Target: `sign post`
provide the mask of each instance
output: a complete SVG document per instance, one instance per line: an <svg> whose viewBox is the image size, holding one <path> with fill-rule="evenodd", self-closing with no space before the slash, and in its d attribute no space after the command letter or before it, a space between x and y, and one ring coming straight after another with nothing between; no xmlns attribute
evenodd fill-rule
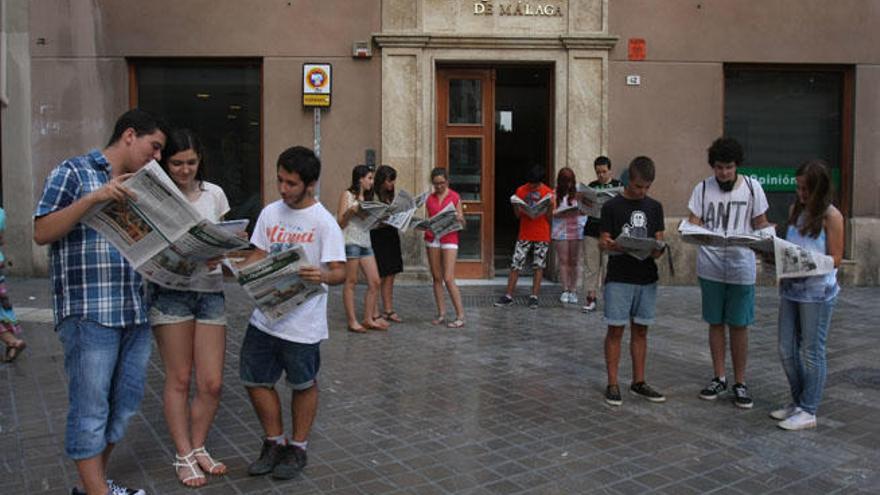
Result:
<svg viewBox="0 0 880 495"><path fill-rule="evenodd" d="M313 148L316 155L320 159L321 151L321 134L320 129L322 108L329 108L331 103L332 78L331 80L332 68L331 64L303 63L302 91L303 95L303 106L306 108L313 107L314 144ZM320 194L320 182L317 182L315 190L316 199Z"/></svg>

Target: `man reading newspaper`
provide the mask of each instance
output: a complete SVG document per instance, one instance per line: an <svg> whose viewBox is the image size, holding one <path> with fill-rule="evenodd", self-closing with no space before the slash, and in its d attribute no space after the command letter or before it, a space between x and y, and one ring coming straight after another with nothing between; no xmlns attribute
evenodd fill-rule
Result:
<svg viewBox="0 0 880 495"><path fill-rule="evenodd" d="M240 376L263 428L264 438L259 458L248 466L248 475L270 474L276 479L292 479L303 469L307 462L306 449L311 428L317 412L318 396L317 376L320 365L320 342L328 338L327 307L327 291L318 291L279 319L271 318L258 308L252 314L240 352ZM310 149L297 146L286 150L278 157L277 168L278 187L281 199L266 206L257 220L251 241L257 249L239 265L244 267L270 254L283 253L293 249L301 250L306 262L298 268L298 275L304 282L334 285L343 283L345 258L343 234L333 216L313 196L320 173L321 162ZM274 386L284 372L291 390L292 433L285 437L280 397Z"/></svg>

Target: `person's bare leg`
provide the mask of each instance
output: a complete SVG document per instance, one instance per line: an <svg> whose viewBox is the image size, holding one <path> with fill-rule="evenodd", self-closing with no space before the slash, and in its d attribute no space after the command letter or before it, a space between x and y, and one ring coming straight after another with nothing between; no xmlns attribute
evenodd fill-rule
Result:
<svg viewBox="0 0 880 495"><path fill-rule="evenodd" d="M258 387L247 387L248 394L252 405L257 415L266 437L277 437L284 434L281 408L279 396L274 388Z"/></svg>
<svg viewBox="0 0 880 495"><path fill-rule="evenodd" d="M437 318L434 320L443 323L439 319L445 316L446 311L443 279L442 260L441 249L437 248L427 247L427 254L432 278L434 298L437 309Z"/></svg>
<svg viewBox="0 0 880 495"><path fill-rule="evenodd" d="M192 444L194 448L204 447L210 429L219 405L222 387L222 373L225 354L226 334L226 328L222 325L212 325L196 322L195 327L194 352L193 360L196 378L196 393L191 405L191 420ZM196 459L203 470L211 474L222 474L226 472L226 466L221 463L213 465L204 454L197 454Z"/></svg>
<svg viewBox="0 0 880 495"><path fill-rule="evenodd" d="M647 326L636 324L631 322L630 326L631 330L630 350L632 363L633 375L633 383L645 382L647 346Z"/></svg>
<svg viewBox="0 0 880 495"><path fill-rule="evenodd" d="M726 339L725 338L725 324L710 324L709 329L709 344L713 365L714 376L717 377L725 376Z"/></svg>
<svg viewBox="0 0 880 495"><path fill-rule="evenodd" d="M518 280L519 272L518 270L512 268L509 274L508 281L505 294L509 295L509 296L513 297Z"/></svg>
<svg viewBox="0 0 880 495"><path fill-rule="evenodd" d="M313 386L308 389L299 391L293 391L291 399L292 423L292 439L296 442L304 442L308 440L313 423L317 413L319 396L317 382Z"/></svg>
<svg viewBox="0 0 880 495"><path fill-rule="evenodd" d="M163 410L169 433L174 443L178 455L184 456L190 453L193 448L189 424L190 419L189 392L193 361L195 325L194 319L183 322L156 326L153 331L165 370L166 375L163 392Z"/></svg>
<svg viewBox="0 0 880 495"><path fill-rule="evenodd" d="M748 344L748 331L747 327L730 327L729 331L730 337L731 358L734 372L735 383L745 383L745 375L747 366Z"/></svg>
<svg viewBox="0 0 880 495"><path fill-rule="evenodd" d="M543 270L542 268L535 268L534 272L533 281L531 292L531 296L532 295L537 297L539 293L542 280Z"/></svg>
<svg viewBox="0 0 880 495"><path fill-rule="evenodd" d="M443 270L443 280L453 305L456 315L456 319L464 321L465 316L460 292L455 280L455 266L457 255L457 249L441 249Z"/></svg>
<svg viewBox="0 0 880 495"><path fill-rule="evenodd" d="M365 294L364 313L364 317L363 321L365 326L383 329L387 329L389 325L385 320L374 318L377 305L380 286L380 280L376 263L373 256L360 257L360 266L365 275L367 283L367 289Z"/></svg>
<svg viewBox="0 0 880 495"><path fill-rule="evenodd" d="M393 295L394 275L389 275L381 278L381 291L383 307L383 313L387 315L394 311L393 300Z"/></svg>
<svg viewBox="0 0 880 495"><path fill-rule="evenodd" d="M343 295L343 302L349 329L364 330L357 318L354 303L354 294L357 281L359 266L359 261L355 258L347 260L345 267L346 276L342 291Z"/></svg>
<svg viewBox="0 0 880 495"><path fill-rule="evenodd" d="M608 381L608 385L618 385L618 373L620 357L621 342L624 329L624 326L609 326L607 332L604 344L605 357Z"/></svg>
<svg viewBox="0 0 880 495"><path fill-rule="evenodd" d="M78 473L84 489L88 495L104 495L108 493L109 489L106 481L104 459L103 453L90 458L75 461Z"/></svg>

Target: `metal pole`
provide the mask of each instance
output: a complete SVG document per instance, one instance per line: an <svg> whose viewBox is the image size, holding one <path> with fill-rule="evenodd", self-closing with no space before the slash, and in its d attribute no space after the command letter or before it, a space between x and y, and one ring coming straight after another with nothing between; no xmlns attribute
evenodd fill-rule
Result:
<svg viewBox="0 0 880 495"><path fill-rule="evenodd" d="M315 155L320 159L321 151L321 134L320 130L321 118L321 107L315 107L313 116L314 132L314 146L313 146ZM315 198L319 200L320 192L320 179L316 182L315 193Z"/></svg>

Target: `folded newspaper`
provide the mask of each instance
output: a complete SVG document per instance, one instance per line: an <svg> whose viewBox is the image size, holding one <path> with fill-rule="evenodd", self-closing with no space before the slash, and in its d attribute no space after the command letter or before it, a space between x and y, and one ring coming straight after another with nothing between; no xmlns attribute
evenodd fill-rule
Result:
<svg viewBox="0 0 880 495"><path fill-rule="evenodd" d="M462 230L463 226L457 217L457 212L455 207L451 202L449 204L433 216L428 219L421 219L413 218L410 223L413 229L429 230L434 233L435 239L438 240L449 233Z"/></svg>
<svg viewBox="0 0 880 495"><path fill-rule="evenodd" d="M549 211L552 205L552 194L547 194L534 204L530 205L515 194L510 197L510 202L515 208L519 208L526 215L533 219L545 214Z"/></svg>
<svg viewBox="0 0 880 495"><path fill-rule="evenodd" d="M122 183L136 196L123 202L110 201L95 205L83 218L83 223L96 230L115 246L131 265L148 280L168 288L194 290L211 290L212 284L205 276L209 272L205 261L235 250L246 249L249 245L248 241L238 236L238 229L247 225L247 220L217 224L202 218L158 164L153 161Z"/></svg>
<svg viewBox="0 0 880 495"><path fill-rule="evenodd" d="M280 319L311 297L327 291L326 287L319 283L305 281L298 274L300 267L309 264L302 246L297 245L290 249L270 255L259 261L239 269L227 260L223 261L233 272L238 282L244 290L254 301L263 314L271 321Z"/></svg>
<svg viewBox="0 0 880 495"><path fill-rule="evenodd" d="M617 187L601 189L590 187L582 183L578 183L577 188L577 192L580 198L580 204L581 212L593 218L601 218L601 208L608 200L619 194L623 191L623 187Z"/></svg>
<svg viewBox="0 0 880 495"><path fill-rule="evenodd" d="M622 232L615 240L617 246L623 249L625 253L639 260L644 260L651 256L655 250L661 250L665 248L666 242L652 238L645 238L633 237Z"/></svg>
<svg viewBox="0 0 880 495"><path fill-rule="evenodd" d="M765 255L763 259L776 265L776 278L789 278L822 275L832 272L834 268L834 262L832 257L821 253L810 251L776 236L774 227L770 226L748 234L724 234L711 231L701 226L683 220L679 226L679 232L684 242L703 246L722 247L729 247L733 246L746 247Z"/></svg>

